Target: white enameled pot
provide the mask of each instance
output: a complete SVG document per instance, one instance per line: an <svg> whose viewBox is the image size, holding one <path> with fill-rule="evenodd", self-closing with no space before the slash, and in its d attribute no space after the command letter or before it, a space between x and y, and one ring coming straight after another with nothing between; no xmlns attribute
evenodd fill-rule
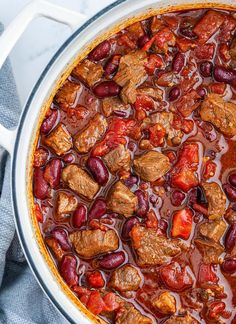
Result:
<svg viewBox="0 0 236 324"><path fill-rule="evenodd" d="M12 199L17 231L28 262L40 285L50 299L69 322L74 323L86 324L100 321L86 311L62 281L46 250L41 237L38 226L32 214L31 173L32 152L38 132L38 126L43 117L43 111L48 107L53 93L60 84L69 74L75 61L77 61L99 42L128 24L156 13L186 8L191 9L203 7L209 7L236 10L236 0L230 0L119 0L110 5L88 20L82 14L73 12L41 0L37 0L30 2L9 26L0 38L0 68L18 39L32 19L43 16L65 24L71 27L74 33L62 46L49 63L36 84L23 110L17 129L9 130L0 125L0 144L10 153L12 165L11 174Z"/></svg>

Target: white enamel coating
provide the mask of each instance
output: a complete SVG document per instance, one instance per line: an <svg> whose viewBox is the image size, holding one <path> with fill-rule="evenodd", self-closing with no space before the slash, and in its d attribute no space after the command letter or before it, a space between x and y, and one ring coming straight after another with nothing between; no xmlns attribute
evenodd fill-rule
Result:
<svg viewBox="0 0 236 324"><path fill-rule="evenodd" d="M41 81L26 107L27 111L20 123L20 128L18 131L17 147L15 147L13 159L15 168L12 172L12 190L18 232L22 243L25 250L27 250L26 257L31 260L31 267L34 267L37 279L41 282L41 286L49 295L53 296L52 300L57 304L61 305L61 311L73 322L83 324L88 324L92 322L84 316L84 315L65 294L61 289L47 265L39 250L35 236L33 227L31 223L27 197L26 182L28 175L27 171L28 162L32 141L35 135L35 131L40 110L43 104L50 94L56 82L65 69L75 58L80 50L90 43L94 38L122 20L144 12L151 8L161 8L173 5L177 5L202 3L206 3L206 0L142 0L128 0L116 4L92 21L76 35L70 43L69 42L53 62ZM208 0L207 3L217 3L222 4L235 5L235 0ZM0 128L0 138L2 133Z"/></svg>
<svg viewBox="0 0 236 324"><path fill-rule="evenodd" d="M54 20L63 24L68 25L73 32L80 25L84 22L86 18L84 15L53 4L49 2L42 0L34 0L29 3L18 15L14 20L7 28L3 33L0 38L0 69L11 51L31 21L39 17L45 17L49 19ZM9 130L0 125L0 145L4 147L11 155L13 150L15 140L16 130Z"/></svg>

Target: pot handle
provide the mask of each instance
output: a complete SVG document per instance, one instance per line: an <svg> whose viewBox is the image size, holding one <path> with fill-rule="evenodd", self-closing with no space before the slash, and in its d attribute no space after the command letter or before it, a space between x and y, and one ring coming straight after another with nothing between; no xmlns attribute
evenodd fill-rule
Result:
<svg viewBox="0 0 236 324"><path fill-rule="evenodd" d="M70 27L72 31L76 30L86 19L85 15L65 8L51 3L47 1L41 0L34 0L24 7L23 9L9 25L2 34L0 38L0 69L14 46L29 24L33 20L39 17L45 17L49 19L53 20L66 25ZM16 135L16 130L11 130L7 129L0 124L0 145L3 147L11 154L13 153L14 144Z"/></svg>

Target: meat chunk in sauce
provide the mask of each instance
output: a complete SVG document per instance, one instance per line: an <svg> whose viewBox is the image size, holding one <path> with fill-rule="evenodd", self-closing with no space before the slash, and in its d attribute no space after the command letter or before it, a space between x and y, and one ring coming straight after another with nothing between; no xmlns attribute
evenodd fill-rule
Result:
<svg viewBox="0 0 236 324"><path fill-rule="evenodd" d="M72 142L72 138L71 135L64 124L60 123L45 139L44 141L46 145L53 149L58 156L60 156L64 154L69 151L72 147L73 146Z"/></svg>
<svg viewBox="0 0 236 324"><path fill-rule="evenodd" d="M176 301L173 295L171 295L168 291L164 291L166 292L163 292L157 297L152 300L152 305L161 313L167 315L172 314L176 312Z"/></svg>
<svg viewBox="0 0 236 324"><path fill-rule="evenodd" d="M163 92L162 90L158 88L146 87L141 87L143 88L138 88L137 91L137 95L145 95L150 97L157 101L161 101L163 98Z"/></svg>
<svg viewBox="0 0 236 324"><path fill-rule="evenodd" d="M102 100L102 108L103 114L107 117L109 117L115 111L126 111L129 107L129 105L125 105L118 97L107 97Z"/></svg>
<svg viewBox="0 0 236 324"><path fill-rule="evenodd" d="M226 225L224 221L222 220L217 220L212 222L208 222L202 223L199 227L199 233L203 236L215 242L219 242L223 235L226 229Z"/></svg>
<svg viewBox="0 0 236 324"><path fill-rule="evenodd" d="M170 163L168 157L167 157L163 154L155 151L151 151L149 152L144 154L134 159L134 168L136 173L145 181L155 181L164 175L169 171L170 167Z"/></svg>
<svg viewBox="0 0 236 324"><path fill-rule="evenodd" d="M121 94L122 99L125 104L129 103L133 104L136 100L136 87L143 83L147 77L147 73L145 67L146 62L147 64L147 52L139 50L132 53L122 56L120 62L118 71L114 78L114 81L123 87Z"/></svg>
<svg viewBox="0 0 236 324"><path fill-rule="evenodd" d="M76 165L68 165L63 169L62 174L62 179L68 186L71 189L79 195L80 195L89 199L93 199L93 198L97 193L99 189L99 185L90 177L88 173Z"/></svg>
<svg viewBox="0 0 236 324"><path fill-rule="evenodd" d="M224 22L224 16L220 13L216 11L210 10L200 19L200 20L195 26L193 30L194 33L198 36L198 40L200 44L204 44L220 27Z"/></svg>
<svg viewBox="0 0 236 324"><path fill-rule="evenodd" d="M63 85L57 92L55 96L55 100L60 107L64 110L75 104L78 92L80 90L81 86L80 84L76 83L72 83L72 82L67 80Z"/></svg>
<svg viewBox="0 0 236 324"><path fill-rule="evenodd" d="M98 113L90 120L90 121L87 127L81 132L77 133L74 137L74 144L77 149L80 153L87 153L104 134L106 131L108 125L107 122L106 118L102 115Z"/></svg>
<svg viewBox="0 0 236 324"><path fill-rule="evenodd" d="M90 61L90 60L87 59L80 63L73 69L72 74L74 76L85 83L89 86L92 86L100 80L102 76L104 71L101 65Z"/></svg>
<svg viewBox="0 0 236 324"><path fill-rule="evenodd" d="M109 283L109 287L110 287L121 292L132 291L133 291L137 290L140 286L142 280L140 276L139 272L134 266L128 265L127 264L117 269L112 273Z"/></svg>
<svg viewBox="0 0 236 324"><path fill-rule="evenodd" d="M55 217L57 220L64 219L64 217L76 210L77 206L78 206L78 202L77 198L73 195L69 193L61 191L58 194L57 198L56 207Z"/></svg>
<svg viewBox="0 0 236 324"><path fill-rule="evenodd" d="M167 320L163 323L168 324L199 324L199 322L194 318L188 314L184 316L172 316Z"/></svg>
<svg viewBox="0 0 236 324"><path fill-rule="evenodd" d="M53 253L57 260L57 261L61 262L66 252L64 251L63 250L58 241L54 238L46 238L46 242L50 249Z"/></svg>
<svg viewBox="0 0 236 324"><path fill-rule="evenodd" d="M83 230L77 231L69 235L70 240L74 247L78 255L85 258L91 258L97 256L97 255L114 251L119 248L119 240L117 235L115 231L111 229L104 231L99 229L94 230Z"/></svg>
<svg viewBox="0 0 236 324"><path fill-rule="evenodd" d="M214 182L208 183L206 182L202 184L203 189L208 202L208 218L212 220L218 219L220 218L224 215L226 208L226 196L218 184Z"/></svg>
<svg viewBox="0 0 236 324"><path fill-rule="evenodd" d="M104 156L104 160L106 163L106 164L111 172L114 173L122 169L127 171L130 169L131 163L131 157L129 151L123 146L125 145L119 144L115 149L111 151L106 155Z"/></svg>
<svg viewBox="0 0 236 324"><path fill-rule="evenodd" d="M179 145L183 136L183 132L180 130L175 129L173 126L174 118L174 114L171 112L160 112L162 113L157 112L144 119L142 126L142 128L145 128L153 124L158 124L162 126L165 130L165 136L167 140L167 144L172 146Z"/></svg>
<svg viewBox="0 0 236 324"><path fill-rule="evenodd" d="M115 324L120 324L153 324L153 321L149 318L146 316L145 316L133 306L129 303L125 303L122 307L121 310L116 318Z"/></svg>
<svg viewBox="0 0 236 324"><path fill-rule="evenodd" d="M181 252L181 248L179 244L178 240L172 240L167 238L163 236L158 235L155 229L147 228L139 225L135 225L132 229L130 233L131 238L133 247L137 255L137 264L140 266L149 266L160 265L170 261L172 257L176 256Z"/></svg>
<svg viewBox="0 0 236 324"><path fill-rule="evenodd" d="M203 262L207 264L210 263L216 264L220 263L221 260L219 259L221 254L224 252L224 247L219 243L206 239L205 239L198 238L194 240L194 242L202 254L203 260Z"/></svg>
<svg viewBox="0 0 236 324"><path fill-rule="evenodd" d="M134 195L121 181L117 181L111 188L108 194L107 203L107 207L114 212L126 216L124 217L129 217L133 215L133 214L136 210L138 205L138 201L136 195Z"/></svg>
<svg viewBox="0 0 236 324"><path fill-rule="evenodd" d="M202 120L210 122L223 134L230 137L236 135L236 104L226 101L221 97L217 94L209 94L203 102L201 106L200 113Z"/></svg>

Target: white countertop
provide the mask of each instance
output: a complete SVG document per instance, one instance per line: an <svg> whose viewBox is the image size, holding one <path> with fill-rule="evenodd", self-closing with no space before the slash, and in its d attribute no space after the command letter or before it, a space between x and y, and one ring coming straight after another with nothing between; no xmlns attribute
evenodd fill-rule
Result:
<svg viewBox="0 0 236 324"><path fill-rule="evenodd" d="M39 18L30 24L28 28L11 53L10 57L20 99L23 106L30 92L45 66L56 51L64 41L71 33L68 27L46 19L44 18ZM89 17L93 15L101 9L115 1L113 0L47 0L49 1L73 10L79 11ZM0 0L0 20L6 27L26 4L30 2L30 0Z"/></svg>

